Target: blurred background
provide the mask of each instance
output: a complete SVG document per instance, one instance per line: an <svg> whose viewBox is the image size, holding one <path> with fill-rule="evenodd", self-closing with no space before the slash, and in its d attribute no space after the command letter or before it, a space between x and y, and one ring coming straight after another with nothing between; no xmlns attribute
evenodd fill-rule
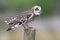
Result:
<svg viewBox="0 0 60 40"><path fill-rule="evenodd" d="M60 0L0 0L0 40L24 40L24 30L22 26L19 26L19 28L17 28L11 31L7 32L6 30L9 26L5 24L7 23L4 23L5 18L10 18L16 16L18 14L20 14L20 12L23 12L28 10L32 8L33 6L38 5L42 7L42 14L38 17L35 19L35 21L29 23L30 26L36 28L36 38L34 39L39 40L60 40ZM37 20L36 21L36 19L37 19Z"/></svg>

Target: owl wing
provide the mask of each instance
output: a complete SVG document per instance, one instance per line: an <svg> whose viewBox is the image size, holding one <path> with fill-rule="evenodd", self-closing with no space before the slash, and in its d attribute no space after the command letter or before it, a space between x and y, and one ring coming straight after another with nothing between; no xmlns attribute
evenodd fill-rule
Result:
<svg viewBox="0 0 60 40"><path fill-rule="evenodd" d="M10 27L6 30L9 31L14 28L18 27L18 25L25 24L23 23L28 22L29 18L30 20L31 14L21 14L23 15L18 15L10 20L8 25L10 25Z"/></svg>

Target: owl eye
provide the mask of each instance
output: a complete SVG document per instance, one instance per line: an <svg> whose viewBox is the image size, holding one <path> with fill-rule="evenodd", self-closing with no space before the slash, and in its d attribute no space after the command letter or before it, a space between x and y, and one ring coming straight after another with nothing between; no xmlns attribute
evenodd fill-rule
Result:
<svg viewBox="0 0 60 40"><path fill-rule="evenodd" d="M38 11L40 9L36 8L35 11Z"/></svg>

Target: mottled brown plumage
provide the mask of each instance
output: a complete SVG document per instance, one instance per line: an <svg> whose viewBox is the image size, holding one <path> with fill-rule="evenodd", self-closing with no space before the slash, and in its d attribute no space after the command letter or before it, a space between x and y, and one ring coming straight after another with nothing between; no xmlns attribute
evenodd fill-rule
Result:
<svg viewBox="0 0 60 40"><path fill-rule="evenodd" d="M9 26L10 24L10 27L6 30L8 31L12 30L14 28L19 27L17 26L22 24L31 22L35 17L41 14L41 7L39 6L35 6L31 8L32 9L21 13L18 15L17 16L5 21Z"/></svg>

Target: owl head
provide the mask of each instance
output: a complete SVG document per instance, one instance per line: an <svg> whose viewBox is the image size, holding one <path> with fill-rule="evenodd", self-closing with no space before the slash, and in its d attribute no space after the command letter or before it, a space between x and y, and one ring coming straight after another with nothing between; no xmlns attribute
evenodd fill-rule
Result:
<svg viewBox="0 0 60 40"><path fill-rule="evenodd" d="M34 14L36 15L40 15L41 13L41 6L34 6L32 9Z"/></svg>

